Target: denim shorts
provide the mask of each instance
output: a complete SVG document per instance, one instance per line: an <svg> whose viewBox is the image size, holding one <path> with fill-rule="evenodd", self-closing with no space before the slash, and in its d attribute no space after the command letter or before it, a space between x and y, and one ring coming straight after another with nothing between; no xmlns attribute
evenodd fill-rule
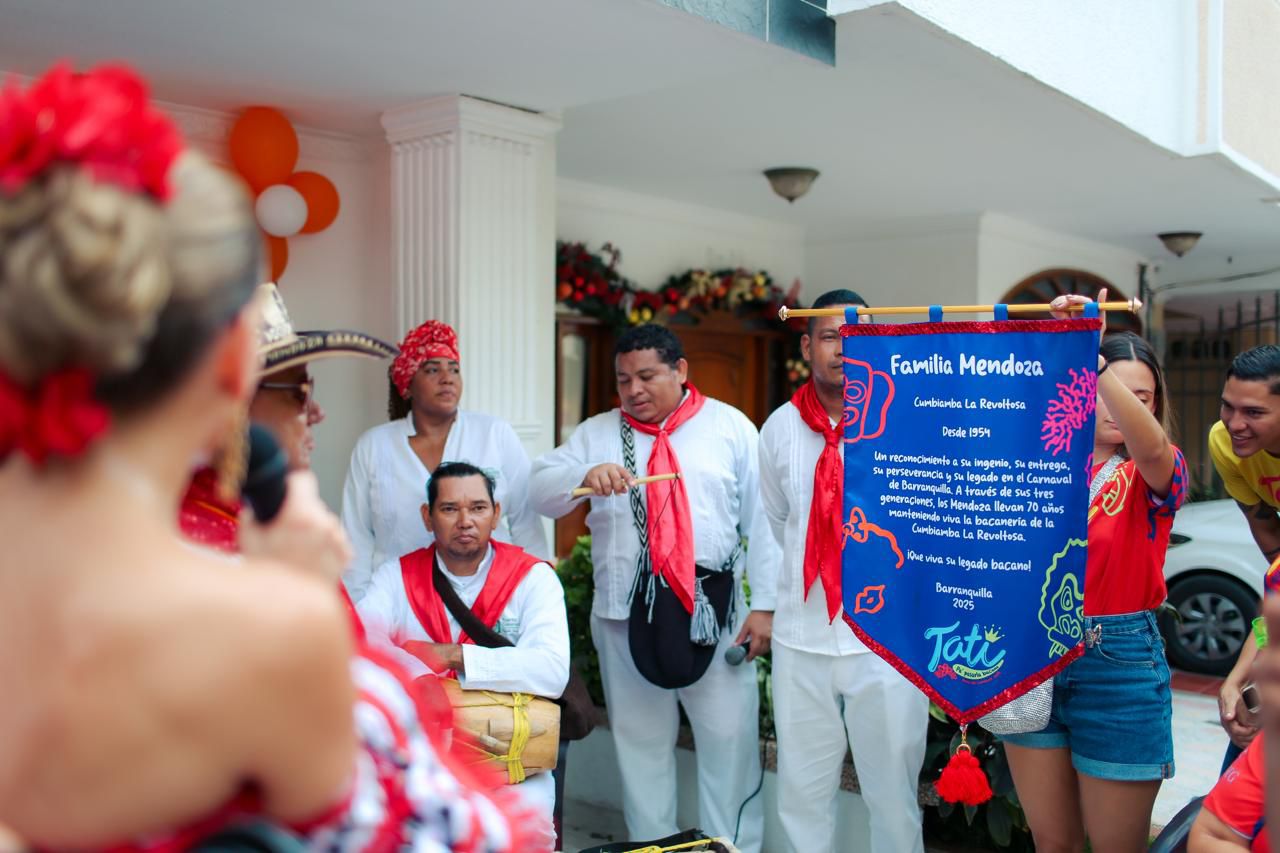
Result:
<svg viewBox="0 0 1280 853"><path fill-rule="evenodd" d="M1018 746L1043 749L1068 748L1077 772L1098 778L1122 781L1145 781L1172 778L1174 767L1170 673L1153 611L1111 616L1085 617L1086 652L1056 676L1050 722L1042 731L1003 736L1001 740Z"/></svg>

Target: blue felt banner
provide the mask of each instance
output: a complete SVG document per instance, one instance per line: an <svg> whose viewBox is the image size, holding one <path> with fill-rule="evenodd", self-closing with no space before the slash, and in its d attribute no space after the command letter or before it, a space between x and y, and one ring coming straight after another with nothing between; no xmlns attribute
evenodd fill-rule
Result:
<svg viewBox="0 0 1280 853"><path fill-rule="evenodd" d="M846 620L861 638L960 722L968 722L1040 683L1080 653L1089 492L1100 320L1048 321L847 325L842 328L845 377L843 549L843 602Z"/></svg>

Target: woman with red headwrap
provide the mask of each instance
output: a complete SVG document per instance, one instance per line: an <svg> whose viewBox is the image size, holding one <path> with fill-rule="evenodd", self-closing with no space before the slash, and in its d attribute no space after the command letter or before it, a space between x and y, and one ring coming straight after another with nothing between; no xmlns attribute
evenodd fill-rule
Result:
<svg viewBox="0 0 1280 853"><path fill-rule="evenodd" d="M448 324L431 319L406 334L391 368L391 422L369 429L355 445L344 490L342 520L355 555L344 577L351 596L358 602L368 588L375 572L385 565L398 573L400 556L431 544L432 538L423 525L420 511L432 473L442 462L467 462L484 470L495 481L495 500L502 505L504 522L494 536L545 559L550 556L542 521L526 500L530 461L512 427L497 417L458 408L463 389L457 334Z"/></svg>

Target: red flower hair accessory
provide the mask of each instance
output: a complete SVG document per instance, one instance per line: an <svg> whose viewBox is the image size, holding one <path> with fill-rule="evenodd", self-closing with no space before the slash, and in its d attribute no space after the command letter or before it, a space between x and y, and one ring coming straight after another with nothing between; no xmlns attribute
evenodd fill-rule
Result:
<svg viewBox="0 0 1280 853"><path fill-rule="evenodd" d="M56 164L80 164L99 181L114 184L129 192L145 192L162 202L171 196L167 173L184 145L175 123L149 103L147 85L134 71L122 65L105 65L83 74L75 73L67 63L59 63L24 91L12 77L0 90L0 192L14 194Z"/></svg>
<svg viewBox="0 0 1280 853"><path fill-rule="evenodd" d="M392 364L391 372L392 380L401 396L407 398L412 377L417 372L423 361L433 358L444 358L454 361L460 361L456 332L447 324L436 320L429 320L409 332L400 345L400 353Z"/></svg>
<svg viewBox="0 0 1280 853"><path fill-rule="evenodd" d="M69 457L78 455L110 426L110 412L93 397L94 380L89 371L81 368L60 370L47 376L29 393L4 374L0 374L0 463L15 450L20 450L37 466L42 465L51 454Z"/></svg>

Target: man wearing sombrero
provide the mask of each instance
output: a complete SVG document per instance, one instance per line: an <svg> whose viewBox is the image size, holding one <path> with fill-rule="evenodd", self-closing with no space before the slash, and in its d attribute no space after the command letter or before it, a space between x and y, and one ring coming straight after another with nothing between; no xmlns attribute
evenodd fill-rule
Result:
<svg viewBox="0 0 1280 853"><path fill-rule="evenodd" d="M262 307L262 327L259 352L263 360L263 374L248 412L250 420L269 429L287 456L291 470L308 470L314 444L313 427L323 421L325 414L314 395L314 381L308 371L308 364L318 359L345 356L384 358L394 357L398 351L396 347L359 332L340 330L295 332L282 297L274 284L264 284L259 287L258 299ZM237 550L239 503L219 494L216 472L212 467L198 471L182 504L180 520L184 533L195 541L229 551Z"/></svg>

